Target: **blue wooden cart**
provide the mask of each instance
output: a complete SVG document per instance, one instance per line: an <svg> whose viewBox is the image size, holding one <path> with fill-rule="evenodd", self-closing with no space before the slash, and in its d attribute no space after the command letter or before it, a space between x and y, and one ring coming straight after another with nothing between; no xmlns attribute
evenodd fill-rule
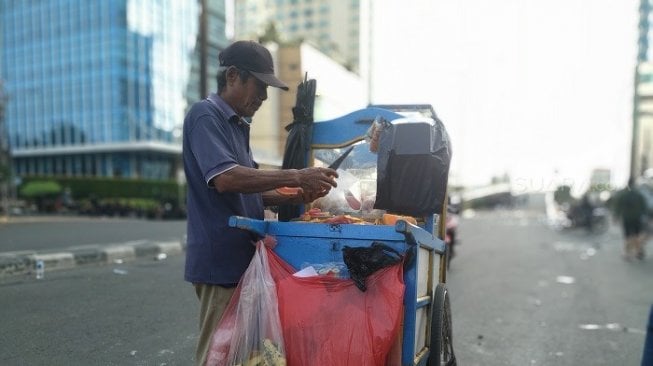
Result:
<svg viewBox="0 0 653 366"><path fill-rule="evenodd" d="M376 225L338 224L265 221L233 216L230 220L230 226L249 230L262 235L272 235L277 239L276 253L298 270L305 263L343 262L342 249L345 245L352 247L369 246L375 241L381 241L402 253L410 253L410 260L404 271L405 290L402 335L401 365L455 365L452 343L451 316L448 293L446 286L446 246L443 240L446 208L442 212L430 214L420 219L417 226L400 219L394 226ZM418 114L422 118L436 118L430 105L390 106L371 106L332 120L314 123L309 163L314 161L313 152L319 149L341 149L362 141L372 122L379 116L391 122Z"/></svg>

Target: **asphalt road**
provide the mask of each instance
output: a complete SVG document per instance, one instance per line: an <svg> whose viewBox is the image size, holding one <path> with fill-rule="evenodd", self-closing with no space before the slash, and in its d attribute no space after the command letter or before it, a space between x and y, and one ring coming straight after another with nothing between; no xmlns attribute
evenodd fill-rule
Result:
<svg viewBox="0 0 653 366"><path fill-rule="evenodd" d="M546 227L542 213L523 211L492 211L461 219L459 255L453 260L448 280L452 304L455 350L461 366L488 365L639 365L642 351L649 308L653 302L653 257L643 262L624 262L620 256L620 232L615 228L603 236L589 236L582 232L558 232ZM197 332L197 303L192 287L182 280L183 254L160 261L142 259L126 263L47 272L43 281L24 276L0 280L0 365L192 365Z"/></svg>
<svg viewBox="0 0 653 366"><path fill-rule="evenodd" d="M186 220L158 220L115 218L98 218L58 216L44 217L11 217L9 224L0 224L0 252L7 252L33 250L41 252L58 251L65 248L90 245L109 245L141 240L162 241L181 241L186 233Z"/></svg>
<svg viewBox="0 0 653 366"><path fill-rule="evenodd" d="M458 256L453 260L448 279L452 303L454 338L459 364L467 366L482 365L640 365L650 305L653 303L653 256L642 262L626 262L621 257L621 233L616 226L604 235L594 236L581 231L555 231L547 227L543 215L538 212L518 211L479 212L475 217L463 219L460 230L461 244L458 248Z"/></svg>
<svg viewBox="0 0 653 366"><path fill-rule="evenodd" d="M22 277L3 280L0 284L0 318L0 364L8 366L17 365L140 365L192 365L197 334L198 303L191 285L183 281L183 255L168 257L165 261L143 260L117 265L93 267L81 267L71 270L46 272L44 280Z"/></svg>

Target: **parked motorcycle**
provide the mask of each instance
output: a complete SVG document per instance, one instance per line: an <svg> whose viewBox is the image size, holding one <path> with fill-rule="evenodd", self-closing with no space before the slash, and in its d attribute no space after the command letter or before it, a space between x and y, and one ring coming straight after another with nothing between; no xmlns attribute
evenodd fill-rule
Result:
<svg viewBox="0 0 653 366"><path fill-rule="evenodd" d="M604 207L584 207L581 205L572 207L567 213L568 223L568 228L582 228L593 234L602 234L608 230L610 224L609 217L609 211Z"/></svg>

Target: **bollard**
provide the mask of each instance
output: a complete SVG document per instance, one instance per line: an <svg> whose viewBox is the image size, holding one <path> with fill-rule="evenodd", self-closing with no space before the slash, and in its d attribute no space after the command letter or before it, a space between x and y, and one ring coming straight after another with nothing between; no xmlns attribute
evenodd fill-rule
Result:
<svg viewBox="0 0 653 366"><path fill-rule="evenodd" d="M44 261L42 260L37 260L35 264L36 272L36 279L43 279L44 275L45 267Z"/></svg>
<svg viewBox="0 0 653 366"><path fill-rule="evenodd" d="M651 306L647 328L647 333L645 341L641 366L653 366L653 306Z"/></svg>

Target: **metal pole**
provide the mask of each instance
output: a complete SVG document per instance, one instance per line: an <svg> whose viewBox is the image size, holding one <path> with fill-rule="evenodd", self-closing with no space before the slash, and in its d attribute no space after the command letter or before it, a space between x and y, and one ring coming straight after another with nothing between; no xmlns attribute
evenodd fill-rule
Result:
<svg viewBox="0 0 653 366"><path fill-rule="evenodd" d="M205 98L208 94L208 82L207 78L208 74L208 53L207 48L208 43L207 36L208 29L207 19L208 17L207 0L201 0L200 28L199 31L200 68L199 77L199 99Z"/></svg>
<svg viewBox="0 0 653 366"><path fill-rule="evenodd" d="M8 130L5 121L5 114L8 98L4 88L4 83L2 79L0 79L0 198L2 201L2 212L7 219L9 215L9 189L12 179L12 169L11 167L12 163L8 135Z"/></svg>
<svg viewBox="0 0 653 366"><path fill-rule="evenodd" d="M638 62L635 69L635 75L634 82L635 86L634 91L632 121L632 134L630 164L630 178L634 179L639 175L637 171L638 166L637 161L638 161L639 133L639 98L638 87L641 79L639 71L639 62Z"/></svg>
<svg viewBox="0 0 653 366"><path fill-rule="evenodd" d="M638 30L638 48L637 61L635 69L633 104L633 111L631 151L630 172L630 177L635 178L640 175L638 171L639 166L641 171L640 163L638 165L640 126L640 115L639 110L640 98L638 89L641 81L641 77L639 68L642 63L647 61L648 57L648 42L649 24L648 19L650 11L649 0L640 0Z"/></svg>

